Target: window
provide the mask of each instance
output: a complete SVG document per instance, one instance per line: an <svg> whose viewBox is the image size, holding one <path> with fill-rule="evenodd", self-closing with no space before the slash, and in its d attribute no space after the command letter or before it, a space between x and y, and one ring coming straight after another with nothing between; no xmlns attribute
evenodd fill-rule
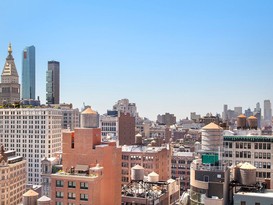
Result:
<svg viewBox="0 0 273 205"><path fill-rule="evenodd" d="M80 184L80 188L83 189L88 189L88 183L86 182L81 182Z"/></svg>
<svg viewBox="0 0 273 205"><path fill-rule="evenodd" d="M203 180L204 178L204 182L208 182L209 180L209 176L205 175L204 176Z"/></svg>
<svg viewBox="0 0 273 205"><path fill-rule="evenodd" d="M241 201L241 205L246 205L246 202L245 201Z"/></svg>
<svg viewBox="0 0 273 205"><path fill-rule="evenodd" d="M57 191L56 194L56 198L63 198L63 192L61 192Z"/></svg>
<svg viewBox="0 0 273 205"><path fill-rule="evenodd" d="M256 202L255 201L255 205L260 205L260 203Z"/></svg>
<svg viewBox="0 0 273 205"><path fill-rule="evenodd" d="M76 186L76 182L72 181L68 181L68 187L71 188L75 188Z"/></svg>
<svg viewBox="0 0 273 205"><path fill-rule="evenodd" d="M267 149L270 150L271 148L271 144L269 143L267 143Z"/></svg>
<svg viewBox="0 0 273 205"><path fill-rule="evenodd" d="M63 181L61 180L56 180L56 187L63 187Z"/></svg>
<svg viewBox="0 0 273 205"><path fill-rule="evenodd" d="M56 202L56 205L63 205L63 202Z"/></svg>
<svg viewBox="0 0 273 205"><path fill-rule="evenodd" d="M87 201L88 201L88 195L86 194L80 194L80 200Z"/></svg>
<svg viewBox="0 0 273 205"><path fill-rule="evenodd" d="M68 195L68 199L76 199L76 193L73 193L69 192Z"/></svg>

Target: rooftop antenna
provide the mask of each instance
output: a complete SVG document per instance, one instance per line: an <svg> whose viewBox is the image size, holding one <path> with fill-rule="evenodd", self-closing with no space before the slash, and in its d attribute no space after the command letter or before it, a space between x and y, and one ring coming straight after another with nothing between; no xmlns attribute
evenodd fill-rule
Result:
<svg viewBox="0 0 273 205"><path fill-rule="evenodd" d="M83 105L82 112L85 108L85 102L83 102Z"/></svg>

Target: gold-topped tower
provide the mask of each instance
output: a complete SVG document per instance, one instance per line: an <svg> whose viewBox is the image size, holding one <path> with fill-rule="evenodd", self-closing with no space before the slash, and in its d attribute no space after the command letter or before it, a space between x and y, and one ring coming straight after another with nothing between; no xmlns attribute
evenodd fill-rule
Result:
<svg viewBox="0 0 273 205"><path fill-rule="evenodd" d="M0 104L12 104L16 102L19 102L20 98L20 89L19 78L14 60L13 56L12 55L12 48L11 43L9 43L8 48L8 55L5 62L1 77L0 90Z"/></svg>

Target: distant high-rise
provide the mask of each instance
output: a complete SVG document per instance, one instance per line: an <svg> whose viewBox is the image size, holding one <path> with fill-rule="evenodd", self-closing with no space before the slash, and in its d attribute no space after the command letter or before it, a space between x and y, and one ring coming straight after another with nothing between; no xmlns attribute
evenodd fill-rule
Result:
<svg viewBox="0 0 273 205"><path fill-rule="evenodd" d="M223 121L227 121L228 117L227 118L228 105L224 104L224 107L222 115Z"/></svg>
<svg viewBox="0 0 273 205"><path fill-rule="evenodd" d="M262 113L259 101L257 104L256 102L256 108L254 108L254 113L253 113L256 118L257 118L258 124L258 128L261 128L261 111Z"/></svg>
<svg viewBox="0 0 273 205"><path fill-rule="evenodd" d="M243 113L242 111L242 107L234 107L234 111L237 116Z"/></svg>
<svg viewBox="0 0 273 205"><path fill-rule="evenodd" d="M11 103L18 102L20 99L20 89L19 78L12 54L12 48L10 43L8 49L8 54L2 73L1 77L0 90L0 104L7 103Z"/></svg>
<svg viewBox="0 0 273 205"><path fill-rule="evenodd" d="M57 61L49 61L48 64L48 69L46 75L46 82L47 80L46 89L46 93L47 91L46 98L47 104L59 104L60 102L60 63Z"/></svg>
<svg viewBox="0 0 273 205"><path fill-rule="evenodd" d="M33 46L28 46L30 47L26 47L23 51L22 62L22 98L25 99L35 99L35 47Z"/></svg>
<svg viewBox="0 0 273 205"><path fill-rule="evenodd" d="M176 124L176 116L175 118L174 114L166 113L162 115L158 115L157 118L157 123L163 125L172 125Z"/></svg>
<svg viewBox="0 0 273 205"><path fill-rule="evenodd" d="M264 120L266 124L267 125L271 125L272 123L272 111L271 104L270 100L264 100Z"/></svg>

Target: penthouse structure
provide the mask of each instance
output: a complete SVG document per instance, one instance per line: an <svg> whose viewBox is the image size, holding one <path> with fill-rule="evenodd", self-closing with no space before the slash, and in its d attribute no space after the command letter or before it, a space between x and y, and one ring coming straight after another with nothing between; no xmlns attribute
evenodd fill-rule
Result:
<svg viewBox="0 0 273 205"><path fill-rule="evenodd" d="M23 195L26 189L26 160L21 156L16 156L16 152L12 150L6 151L5 152L4 147L5 146L1 145L0 156L0 179L1 177L0 184L0 204L3 205L16 205L22 202L23 198Z"/></svg>
<svg viewBox="0 0 273 205"><path fill-rule="evenodd" d="M116 142L109 142L101 143L101 130L98 128L86 128L91 126L92 121L88 121L82 122L85 126L82 128L77 128L73 131L67 131L63 133L63 152L62 157L63 171L55 174L51 175L51 195L53 204L106 204L121 205L121 166L120 168L121 160L121 149L116 147Z"/></svg>
<svg viewBox="0 0 273 205"><path fill-rule="evenodd" d="M143 167L144 169L144 174L147 175L153 171L159 174L159 180L165 180L165 181L171 178L171 167L170 160L171 156L170 151L165 147L154 147L150 146L134 145L128 146L124 145L123 147L122 145L122 164L121 162L122 168L122 184L124 185L129 183L131 178L131 171L130 173L131 168L135 166L135 165L139 165Z"/></svg>
<svg viewBox="0 0 273 205"><path fill-rule="evenodd" d="M4 144L7 149L14 150L16 151L17 155L23 156L27 161L27 174L28 172L27 181L28 184L41 184L41 159L45 157L51 157L53 153L57 152L61 150L61 117L62 119L61 111L57 109L47 108L20 108L18 109L0 109L0 143Z"/></svg>

